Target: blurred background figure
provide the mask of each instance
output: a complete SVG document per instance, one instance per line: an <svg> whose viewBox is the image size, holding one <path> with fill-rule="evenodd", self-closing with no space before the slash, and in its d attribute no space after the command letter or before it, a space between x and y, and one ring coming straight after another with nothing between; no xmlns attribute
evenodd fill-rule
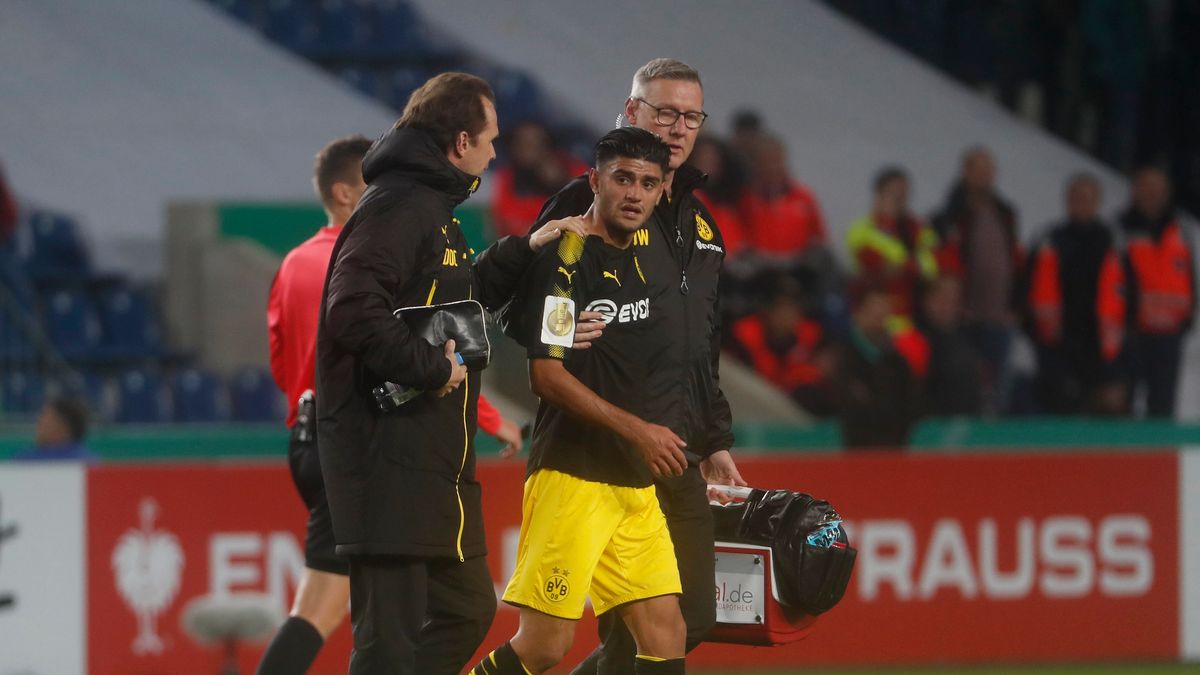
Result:
<svg viewBox="0 0 1200 675"><path fill-rule="evenodd" d="M732 325L729 351L765 379L787 394L804 409L816 416L825 416L834 412L828 389L833 367L832 355L827 348L825 333L819 323L805 316L800 288L794 280L786 276L774 278L769 287L767 304L759 311L739 319Z"/></svg>
<svg viewBox="0 0 1200 675"><path fill-rule="evenodd" d="M694 192L719 224L727 256L736 255L745 239L745 225L738 202L745 185L744 168L735 155L730 145L713 136L704 134L698 137L687 163L709 176L702 187Z"/></svg>
<svg viewBox="0 0 1200 675"><path fill-rule="evenodd" d="M920 297L925 285L937 277L938 269L936 257L937 234L909 211L910 181L907 172L900 167L890 166L879 171L873 182L874 198L871 212L849 226L847 240L853 274L870 284L887 288L891 292L893 310L896 315L912 317L920 307Z"/></svg>
<svg viewBox="0 0 1200 675"><path fill-rule="evenodd" d="M13 459L22 460L78 460L93 461L98 458L86 447L85 441L89 424L89 411L87 405L80 400L68 398L54 398L45 403L37 418L33 447L13 455Z"/></svg>
<svg viewBox="0 0 1200 675"><path fill-rule="evenodd" d="M526 121L515 126L508 134L505 145L507 162L495 172L495 186L491 210L492 222L497 237L509 235L524 236L537 218L543 204L572 178L585 172L588 167L557 147L547 128L537 121Z"/></svg>
<svg viewBox="0 0 1200 675"><path fill-rule="evenodd" d="M967 328L987 367L985 374L985 413L998 414L1005 412L1007 399L1009 355L1015 321L1013 310L1014 284L1022 261L1016 211L995 189L996 166L992 153L984 146L975 146L964 152L959 178L950 190L944 206L932 219L941 244L938 262L944 273L957 275L963 280L964 312Z"/></svg>
<svg viewBox="0 0 1200 675"><path fill-rule="evenodd" d="M972 340L962 324L962 283L956 276L943 276L930 282L922 299L920 315L922 331L928 341L930 358L925 390L925 413L931 416L975 416L981 414L983 409L982 379L984 366Z"/></svg>
<svg viewBox="0 0 1200 675"><path fill-rule="evenodd" d="M1125 239L1131 275L1130 292L1134 318L1133 365L1131 388L1134 395L1144 394L1144 413L1151 417L1174 417L1183 339L1191 328L1196 308L1196 274L1190 239L1185 232L1183 222L1172 204L1171 185L1165 172L1154 166L1136 171L1133 181L1132 202L1120 216L1121 229Z"/></svg>
<svg viewBox="0 0 1200 675"><path fill-rule="evenodd" d="M928 363L927 353L923 364L919 348L915 348L911 334L895 335L887 325L893 312L891 294L886 288L858 282L852 289L850 332L836 347L836 370L833 378L833 400L836 407L844 445L848 449L905 447L921 409L922 389L920 377Z"/></svg>
<svg viewBox="0 0 1200 675"><path fill-rule="evenodd" d="M1101 189L1095 176L1083 172L1069 179L1065 191L1067 218L1055 224L1031 252L1021 294L1026 329L1034 343L1037 356L1036 395L1039 412L1055 414L1120 414L1125 411L1124 352L1127 320L1125 272L1111 229L1100 219Z"/></svg>

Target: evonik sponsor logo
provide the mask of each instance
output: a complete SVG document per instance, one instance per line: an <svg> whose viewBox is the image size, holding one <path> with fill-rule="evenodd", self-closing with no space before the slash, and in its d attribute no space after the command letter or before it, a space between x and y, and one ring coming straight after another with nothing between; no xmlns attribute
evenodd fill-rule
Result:
<svg viewBox="0 0 1200 675"><path fill-rule="evenodd" d="M724 254L724 249L718 245L709 243L696 239L695 242L697 249L711 251Z"/></svg>
<svg viewBox="0 0 1200 675"><path fill-rule="evenodd" d="M887 594L900 601L925 601L947 591L969 600L1020 599L1035 595L1054 600L1069 600L1092 596L1123 598L1143 596L1151 590L1155 577L1155 558L1151 548L1152 526L1144 515L1124 513L1093 519L1080 515L1058 515L1042 518L1024 517L1005 523L989 517L970 524L950 517L936 520L926 540L918 535L909 521L897 519L845 522L847 533L859 553L853 583L862 602L875 602Z"/></svg>
<svg viewBox="0 0 1200 675"><path fill-rule="evenodd" d="M649 314L649 298L644 298L633 302L624 304L619 307L613 301L606 299L593 300L586 306L584 311L591 311L600 313L606 323L627 323L647 318Z"/></svg>

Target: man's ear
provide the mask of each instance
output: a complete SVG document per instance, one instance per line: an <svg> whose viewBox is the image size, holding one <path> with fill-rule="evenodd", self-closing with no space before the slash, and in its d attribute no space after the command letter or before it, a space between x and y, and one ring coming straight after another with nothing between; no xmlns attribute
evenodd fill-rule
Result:
<svg viewBox="0 0 1200 675"><path fill-rule="evenodd" d="M596 168L590 168L589 170L588 179L589 185L594 194L598 193L599 179L600 178L599 173Z"/></svg>
<svg viewBox="0 0 1200 675"><path fill-rule="evenodd" d="M350 200L350 185L343 182L334 182L330 188L331 197L334 202L342 206L349 204Z"/></svg>
<svg viewBox="0 0 1200 675"><path fill-rule="evenodd" d="M456 156L460 157L464 156L470 145L470 135L465 131L460 131L455 138L454 149Z"/></svg>
<svg viewBox="0 0 1200 675"><path fill-rule="evenodd" d="M624 107L624 115L630 124L635 124L636 115L638 108L638 101L631 97L627 98Z"/></svg>

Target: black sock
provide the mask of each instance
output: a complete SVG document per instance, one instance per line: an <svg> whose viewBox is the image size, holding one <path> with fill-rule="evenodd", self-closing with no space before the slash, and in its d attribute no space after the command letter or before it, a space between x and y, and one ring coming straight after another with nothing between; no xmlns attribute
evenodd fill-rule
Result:
<svg viewBox="0 0 1200 675"><path fill-rule="evenodd" d="M265 652L255 675L302 675L307 672L323 645L323 639L317 629L310 623L302 618L293 616L286 621L272 640Z"/></svg>
<svg viewBox="0 0 1200 675"><path fill-rule="evenodd" d="M684 665L685 663L685 658L669 659L658 659L641 655L637 655L635 662L635 671L636 675L684 675L685 671Z"/></svg>
<svg viewBox="0 0 1200 675"><path fill-rule="evenodd" d="M479 664L471 671L470 675L529 675L529 671L525 668L508 641L483 658Z"/></svg>

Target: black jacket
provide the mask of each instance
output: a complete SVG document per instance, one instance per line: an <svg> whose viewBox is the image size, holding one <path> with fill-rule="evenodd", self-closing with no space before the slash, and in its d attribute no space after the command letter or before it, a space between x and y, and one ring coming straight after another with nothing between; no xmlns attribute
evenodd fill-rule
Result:
<svg viewBox="0 0 1200 675"><path fill-rule="evenodd" d="M733 442L730 407L719 386L720 324L718 285L724 257L724 242L715 220L692 191L702 184L706 176L687 164L675 172L670 199L660 201L647 225L635 235L633 246L641 264L645 267L650 304L648 340L658 340L646 348L664 355L644 387L647 406L642 417L647 421L669 427L688 444L688 450L704 458L716 451L730 449ZM589 209L594 197L585 174L573 180L545 204L534 228L554 219L581 215ZM502 324L529 300L539 308L542 298L527 298L524 290L500 319ZM519 341L524 338L506 324L506 333Z"/></svg>
<svg viewBox="0 0 1200 675"><path fill-rule="evenodd" d="M371 554L471 557L485 554L479 485L475 478L474 432L481 373L471 372L462 386L442 399L426 393L390 414L379 411L370 390L385 380L429 390L440 388L449 378L450 368L442 349L413 336L392 313L395 308L475 298L489 309L506 299L532 257L527 238L505 238L487 250L472 264L467 241L452 217L453 209L476 188L478 180L453 166L427 133L411 129L393 129L377 140L364 159L363 174L369 186L335 244L325 285L318 331L316 380L319 451L339 554Z"/></svg>

